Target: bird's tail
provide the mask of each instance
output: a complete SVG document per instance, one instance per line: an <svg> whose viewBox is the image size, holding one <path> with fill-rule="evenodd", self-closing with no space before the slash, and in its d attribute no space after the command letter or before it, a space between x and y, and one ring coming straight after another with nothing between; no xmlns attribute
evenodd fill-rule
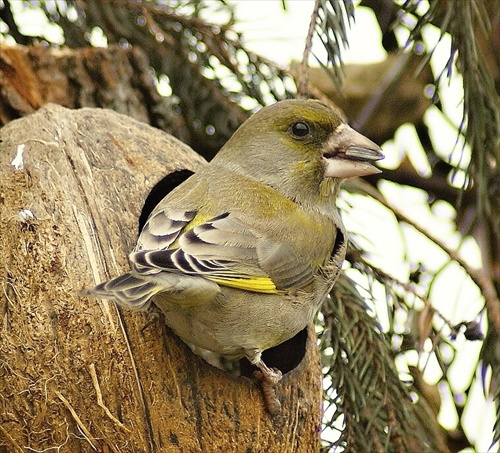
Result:
<svg viewBox="0 0 500 453"><path fill-rule="evenodd" d="M85 290L80 293L84 296L102 298L113 299L121 305L134 310L146 310L149 306L153 296L164 289L161 285L153 281L142 278L129 272L106 282L101 283L94 288Z"/></svg>

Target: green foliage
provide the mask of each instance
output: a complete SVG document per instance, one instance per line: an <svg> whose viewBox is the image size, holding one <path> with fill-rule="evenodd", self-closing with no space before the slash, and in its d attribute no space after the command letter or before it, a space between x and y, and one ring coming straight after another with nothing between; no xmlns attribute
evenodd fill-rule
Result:
<svg viewBox="0 0 500 453"><path fill-rule="evenodd" d="M352 0L348 0L341 2L334 0L324 0L317 2L318 10L315 26L316 33L327 53L327 66L318 57L317 60L323 67L331 66L333 79L338 88L340 87L343 79L343 67L342 52L348 45L348 30L351 24L354 20L354 6Z"/></svg>
<svg viewBox="0 0 500 453"><path fill-rule="evenodd" d="M487 211L491 214L493 200L488 188L498 181L498 170L491 166L491 162L498 162L500 158L500 110L497 93L484 50L480 45L480 39L487 40L492 27L485 2L458 2L440 1L432 2L425 14L419 15L408 0L402 8L415 15L417 22L411 31L411 38L415 39L426 25L437 20L442 33L449 33L453 39L449 58L439 78L452 73L455 63L464 79L463 119L460 130L465 129L466 138L473 151L472 155L474 180L478 187L477 192L478 216ZM500 220L498 209L496 215L497 225Z"/></svg>
<svg viewBox="0 0 500 453"><path fill-rule="evenodd" d="M345 451L385 451L404 452L413 451L418 444L419 451L439 452L437 434L428 428L417 415L421 408L414 404L410 395L410 387L401 381L395 366L389 342L358 289L356 282L343 275L336 284L330 298L326 300L322 310L322 319L320 333L320 347L322 354L325 377L325 399L327 407L324 423L324 451L331 451L340 447ZM334 430L339 430L336 437Z"/></svg>

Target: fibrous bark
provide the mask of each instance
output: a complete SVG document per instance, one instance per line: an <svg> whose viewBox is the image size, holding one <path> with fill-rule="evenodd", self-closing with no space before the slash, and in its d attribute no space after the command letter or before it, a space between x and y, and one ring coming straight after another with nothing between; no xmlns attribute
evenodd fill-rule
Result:
<svg viewBox="0 0 500 453"><path fill-rule="evenodd" d="M150 188L164 175L179 169L195 170L205 163L197 154L171 136L132 119L107 110L93 109L70 110L50 104L34 114L12 122L0 130L0 281L0 451L44 451L59 447L59 452L111 451L115 452L268 451L313 452L319 447L321 376L317 350L311 334L305 359L276 388L283 407L280 415L272 417L265 411L258 386L247 378L235 378L205 363L168 330L161 317L148 325L148 313L121 311L113 302L81 298L78 291L128 269L127 254L134 245L141 206Z"/></svg>

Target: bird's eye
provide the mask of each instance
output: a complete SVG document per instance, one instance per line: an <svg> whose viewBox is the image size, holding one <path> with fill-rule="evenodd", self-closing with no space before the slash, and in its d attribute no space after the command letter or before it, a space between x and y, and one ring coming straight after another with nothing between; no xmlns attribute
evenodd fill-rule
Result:
<svg viewBox="0 0 500 453"><path fill-rule="evenodd" d="M304 137L310 133L310 127L307 123L303 122L297 122L292 125L291 130L294 136L302 138L303 137Z"/></svg>

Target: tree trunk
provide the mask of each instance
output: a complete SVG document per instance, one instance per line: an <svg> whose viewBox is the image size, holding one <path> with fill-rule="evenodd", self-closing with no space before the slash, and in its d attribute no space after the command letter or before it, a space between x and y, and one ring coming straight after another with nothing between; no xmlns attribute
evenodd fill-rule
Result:
<svg viewBox="0 0 500 453"><path fill-rule="evenodd" d="M273 417L266 413L258 385L246 378L235 378L211 366L198 357L160 321L148 323L148 313L121 311L112 302L79 297L79 290L128 270L127 253L133 248L137 232L137 221L143 201L157 180L177 169L197 170L205 162L187 146L159 130L108 110L92 109L70 110L50 104L36 113L14 121L0 130L0 255L1 269L0 318L0 452L45 451L58 448L60 452L153 452L244 451L309 452L318 451L321 404L321 371L313 333L309 337L305 358L276 388L282 404L281 414Z"/></svg>

